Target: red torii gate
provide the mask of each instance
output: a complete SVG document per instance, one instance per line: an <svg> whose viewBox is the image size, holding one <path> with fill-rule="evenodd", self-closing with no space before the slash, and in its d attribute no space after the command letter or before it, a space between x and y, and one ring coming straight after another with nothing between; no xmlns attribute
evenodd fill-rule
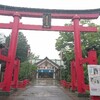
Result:
<svg viewBox="0 0 100 100"><path fill-rule="evenodd" d="M0 28L5 29L12 29L10 44L9 51L8 50L8 55L7 57L0 54L0 59L4 61L6 61L6 68L4 76L4 81L3 79L2 87L1 87L3 91L9 92L10 90L12 80L12 76L15 64L16 61L17 63L17 69L15 70L14 77L14 88L17 88L18 84L18 73L20 61L18 59L17 61L15 60L16 54L17 45L18 37L18 32L20 29L27 30L33 30L50 31L59 31L70 32L74 32L74 37L75 49L74 47L75 55L75 66L77 77L77 85L78 93L84 93L85 91L85 89L84 84L85 86L84 79L84 74L81 59L82 61L82 54L80 38L80 32L97 32L97 28L95 27L84 27L81 25L79 25L79 20L82 19L95 19L99 17L99 15L98 13L94 14L67 14L55 13L51 13L51 18L64 19L72 19L73 21L73 25L69 26L52 26L49 28L43 28L42 25L36 25L24 24L20 23L20 18L23 17L34 17L39 18L43 17L43 13L39 12L30 12L14 11L0 10L0 15L9 16L13 16L14 20L13 22L7 23L0 23ZM92 100L99 100L98 97L97 97Z"/></svg>

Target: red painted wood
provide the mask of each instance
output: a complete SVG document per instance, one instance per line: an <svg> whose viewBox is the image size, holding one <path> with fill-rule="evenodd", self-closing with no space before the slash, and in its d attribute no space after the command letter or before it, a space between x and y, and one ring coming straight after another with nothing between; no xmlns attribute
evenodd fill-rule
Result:
<svg viewBox="0 0 100 100"><path fill-rule="evenodd" d="M42 18L43 14L44 13L36 12L38 13L32 12L18 12L17 10L17 14L18 13L23 17L31 17ZM53 18L55 18L58 19L56 18L63 19L72 19L76 14L60 14L54 13L56 14L51 14L52 19ZM81 19L97 19L99 16L99 14L78 14L79 15ZM16 11L12 11L0 10L0 15L13 16L13 15L15 12Z"/></svg>
<svg viewBox="0 0 100 100"><path fill-rule="evenodd" d="M20 29L29 30L35 30L48 31L65 31L72 32L73 30L73 26L51 26L51 28L44 28L40 25L29 25L25 24L27 25L21 24L19 26Z"/></svg>
<svg viewBox="0 0 100 100"><path fill-rule="evenodd" d="M0 23L0 28L3 29L12 29L13 25L13 23Z"/></svg>
<svg viewBox="0 0 100 100"><path fill-rule="evenodd" d="M90 98L92 99L90 100L100 100L100 97L96 96L94 96Z"/></svg>
<svg viewBox="0 0 100 100"><path fill-rule="evenodd" d="M16 62L17 63L14 68L14 75L13 84L13 88L18 88L18 80L19 72L20 64L20 60L17 59Z"/></svg>
<svg viewBox="0 0 100 100"><path fill-rule="evenodd" d="M97 58L97 54L95 50L92 50L88 52L88 63L91 64L97 65L97 61L98 63Z"/></svg>
<svg viewBox="0 0 100 100"><path fill-rule="evenodd" d="M77 82L76 70L75 65L75 61L73 61L75 60L71 61L71 87L72 91L76 91L77 87L76 84L77 84L76 80Z"/></svg>
<svg viewBox="0 0 100 100"><path fill-rule="evenodd" d="M36 25L24 24L20 23L19 25L19 29L22 30L35 30L39 31L37 30L42 31L58 31L69 32L73 32L74 30L74 29L73 25L69 26L51 26L51 28L44 28L40 25ZM95 27L83 27L81 24L80 26L80 31L83 32L97 32L97 28ZM13 23L7 23L3 24L5 23L0 23L0 28L5 29L12 29L13 25Z"/></svg>
<svg viewBox="0 0 100 100"><path fill-rule="evenodd" d="M19 27L19 29L26 30L35 30L48 31L58 31L69 32L73 32L74 30L74 29L73 25L69 26L51 26L51 28L44 28L40 25L32 25L24 24L20 24ZM80 27L79 27L81 32L97 32L97 28L95 27L84 27L80 25Z"/></svg>
<svg viewBox="0 0 100 100"><path fill-rule="evenodd" d="M0 54L0 60L7 61L5 62L10 62L10 59L9 58L5 56Z"/></svg>
<svg viewBox="0 0 100 100"><path fill-rule="evenodd" d="M84 74L82 64L81 66L80 61L82 58L82 54L81 45L80 34L79 21L80 18L77 14L76 17L75 15L73 19L74 27L74 42L75 46L74 44L75 59L75 65L77 77L77 87L78 93L84 93L85 92L84 83L85 85L84 78Z"/></svg>
<svg viewBox="0 0 100 100"><path fill-rule="evenodd" d="M8 51L8 56L10 59L10 63L7 62L6 64L6 68L4 76L3 89L3 91L9 92L10 90L11 83L12 79L12 75L14 66L14 63L16 55L17 44L18 38L18 27L20 18L19 14L15 13L14 17L14 21L13 24L11 37L10 44L9 53Z"/></svg>

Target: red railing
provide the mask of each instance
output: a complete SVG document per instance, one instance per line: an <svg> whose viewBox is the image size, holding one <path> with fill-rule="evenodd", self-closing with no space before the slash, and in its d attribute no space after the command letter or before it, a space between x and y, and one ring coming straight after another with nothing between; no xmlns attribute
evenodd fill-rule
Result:
<svg viewBox="0 0 100 100"><path fill-rule="evenodd" d="M24 88L31 82L27 79L26 79L22 81L19 81L18 84L18 88Z"/></svg>
<svg viewBox="0 0 100 100"><path fill-rule="evenodd" d="M67 82L66 80L60 80L60 85L66 88L71 88L71 82ZM90 90L89 87L89 85L87 84L85 84L85 90ZM75 87L77 87L77 84L75 84Z"/></svg>
<svg viewBox="0 0 100 100"><path fill-rule="evenodd" d="M71 85L70 82L66 82L66 80L61 80L60 83L63 87L68 88L70 88Z"/></svg>

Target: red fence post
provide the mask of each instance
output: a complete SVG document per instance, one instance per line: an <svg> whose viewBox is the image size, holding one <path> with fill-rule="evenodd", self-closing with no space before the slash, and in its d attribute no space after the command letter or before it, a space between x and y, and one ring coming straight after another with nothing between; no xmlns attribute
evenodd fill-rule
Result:
<svg viewBox="0 0 100 100"><path fill-rule="evenodd" d="M91 64L95 64L96 66L97 62L97 54L95 50L90 50L88 53L88 58L89 56L88 63Z"/></svg>
<svg viewBox="0 0 100 100"><path fill-rule="evenodd" d="M17 63L16 64L18 65L15 65L14 72L14 73L13 86L13 88L17 88L18 86L18 78L20 65L20 60L17 59L16 61Z"/></svg>
<svg viewBox="0 0 100 100"><path fill-rule="evenodd" d="M20 16L17 12L14 14L14 22L13 23L11 36L10 45L8 55L8 57L10 60L11 61L6 63L6 68L4 76L3 89L1 90L8 92L10 91L11 82L12 80L12 76L14 65L14 63L16 55L17 44L18 38L18 31L19 27L17 26L19 26Z"/></svg>
<svg viewBox="0 0 100 100"><path fill-rule="evenodd" d="M75 15L73 19L74 27L74 42L75 46L74 44L75 59L75 65L77 77L77 85L78 93L84 93L85 92L84 83L84 74L82 64L81 66L80 61L82 58L82 52L81 47L80 34L80 30L79 23L80 17L77 15Z"/></svg>
<svg viewBox="0 0 100 100"><path fill-rule="evenodd" d="M100 97L98 96L93 96L92 95L91 100L100 100Z"/></svg>
<svg viewBox="0 0 100 100"><path fill-rule="evenodd" d="M75 63L75 61L71 61L71 87L72 91L75 91L76 89L76 79L77 81L76 76L77 78L76 74Z"/></svg>

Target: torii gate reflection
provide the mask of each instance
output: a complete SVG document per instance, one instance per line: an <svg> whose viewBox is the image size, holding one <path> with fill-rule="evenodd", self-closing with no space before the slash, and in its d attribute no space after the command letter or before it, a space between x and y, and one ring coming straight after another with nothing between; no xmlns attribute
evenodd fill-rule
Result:
<svg viewBox="0 0 100 100"><path fill-rule="evenodd" d="M70 32L74 32L74 44L75 60L74 62L76 71L77 87L78 93L82 93L81 94L85 92L84 74L83 68L82 65L82 54L81 45L80 36L80 32L97 32L97 28L95 27L85 27L79 24L80 19L96 19L100 16L99 15L98 13L94 14L92 13L88 14L88 13L83 14L79 14L75 13L73 14L59 13L52 10L49 10L48 10L47 14L46 12L36 12L22 11L18 11L8 10L2 9L4 10L0 10L0 15L9 16L13 16L14 20L13 22L7 23L0 23L0 28L5 29L12 29L10 44L9 50L8 53L8 57L4 56L0 54L0 59L4 61L6 61L6 67L4 77L4 81L3 79L2 85L1 87L3 91L9 92L10 90L12 81L14 81L13 88L17 88L18 86L18 77L19 67L20 61L18 60L15 60L16 54L17 45L18 37L18 32L20 29L23 30L32 30L49 31L57 31ZM44 14L45 13L46 17L43 18L46 18L46 22L43 24L47 25L44 27L41 25L33 25L20 23L20 18L23 17L31 17L42 18ZM52 18L61 19L72 19L73 23L73 25L67 26L48 26L50 25L49 21L51 20L50 17ZM17 66L14 72L14 80L12 80L12 77L15 64L16 61L17 61ZM94 97L94 99L92 100L99 100L98 97ZM48 11L49 12L49 15L48 17ZM95 60L95 64L97 63ZM14 8L13 6L12 9ZM73 80L73 77L72 78Z"/></svg>

